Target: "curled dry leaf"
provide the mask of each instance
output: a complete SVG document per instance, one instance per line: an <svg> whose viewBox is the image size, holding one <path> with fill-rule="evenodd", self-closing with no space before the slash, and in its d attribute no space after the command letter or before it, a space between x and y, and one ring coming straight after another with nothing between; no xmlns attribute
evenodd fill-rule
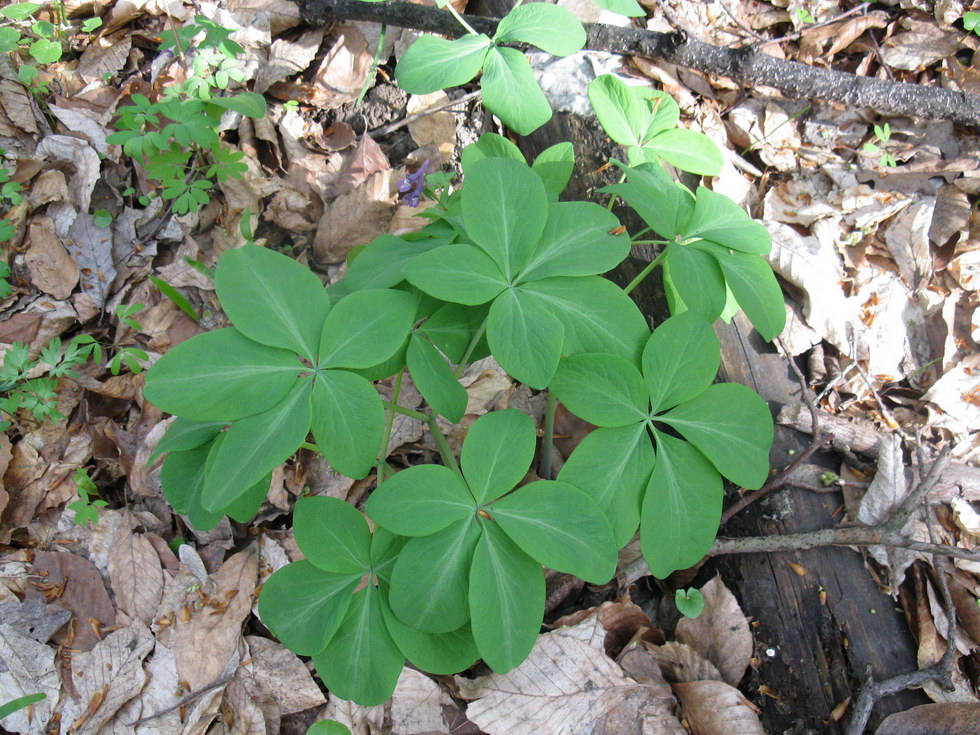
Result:
<svg viewBox="0 0 980 735"><path fill-rule="evenodd" d="M28 228L28 238L29 245L24 257L31 280L38 289L58 299L65 299L70 296L79 280L79 267L67 252L54 232L53 224L48 217L40 217L33 221Z"/></svg>
<svg viewBox="0 0 980 735"><path fill-rule="evenodd" d="M101 162L95 149L85 141L79 138L65 135L48 135L38 143L35 155L52 160L67 161L76 169L68 179L68 184L74 205L83 213L88 212L91 201L92 192L100 177Z"/></svg>
<svg viewBox="0 0 980 735"><path fill-rule="evenodd" d="M980 717L980 703L959 703L955 704L930 704L918 706L902 712L891 714L883 720L874 735L932 735L939 733L946 735L975 735Z"/></svg>
<svg viewBox="0 0 980 735"><path fill-rule="evenodd" d="M687 644L717 667L725 681L734 686L738 684L752 656L753 650L752 636L746 619L737 601L718 575L701 588L705 603L704 611L697 619L681 618L676 629L677 640Z"/></svg>
<svg viewBox="0 0 980 735"><path fill-rule="evenodd" d="M129 514L125 512L123 524L115 538L109 560L108 571L117 606L131 618L135 618L147 625L151 622L161 601L164 587L164 574L159 558L153 546L143 535L135 532L135 523Z"/></svg>
<svg viewBox="0 0 980 735"><path fill-rule="evenodd" d="M0 696L1 703L39 692L46 694L47 698L35 704L32 723L28 718L28 710L20 710L2 720L2 726L10 732L40 734L44 723L49 719L60 692L60 678L55 665L55 653L53 649L26 636L13 627L5 623L0 623Z"/></svg>
<svg viewBox="0 0 980 735"><path fill-rule="evenodd" d="M647 645L648 654L658 663L665 678L672 682L690 682L708 680L720 680L722 676L717 667L701 655L692 647L683 643L672 641L659 646Z"/></svg>
<svg viewBox="0 0 980 735"><path fill-rule="evenodd" d="M247 636L246 640L251 654L249 668L254 679L261 687L279 706L284 715L324 705L326 700L323 694L317 686L310 672L298 656L280 644L269 639L256 636Z"/></svg>
<svg viewBox="0 0 980 735"><path fill-rule="evenodd" d="M313 248L316 260L322 263L341 262L354 245L363 244L388 231L388 224L396 207L391 198L392 185L390 170L384 170L370 175L360 186L340 196L327 207L319 223Z"/></svg>
<svg viewBox="0 0 980 735"><path fill-rule="evenodd" d="M674 684L673 689L681 703L683 716L690 727L693 735L765 735L755 707L735 688L721 681L700 681L696 682Z"/></svg>
<svg viewBox="0 0 980 735"><path fill-rule="evenodd" d="M902 21L902 25L909 30L897 34L881 45L880 54L882 61L893 68L910 71L917 71L955 53L960 47L961 32L944 32L935 23L920 21L907 16Z"/></svg>
<svg viewBox="0 0 980 735"><path fill-rule="evenodd" d="M99 227L95 224L93 216L83 211L76 218L69 231L66 243L69 252L79 266L81 283L84 291L100 309L104 306L109 295L109 288L116 275L112 254L112 234L109 228Z"/></svg>
<svg viewBox="0 0 980 735"><path fill-rule="evenodd" d="M307 31L294 41L279 39L273 42L269 50L268 61L257 72L254 87L256 93L264 93L273 83L284 80L305 70L314 59L321 43L325 29L321 28Z"/></svg>
<svg viewBox="0 0 980 735"><path fill-rule="evenodd" d="M35 134L39 133L30 97L23 86L16 79L16 73L11 68L8 74L3 74L4 78L0 79L0 105L5 113L8 120L26 133ZM0 63L0 69L5 63L9 68L10 62L6 53Z"/></svg>
<svg viewBox="0 0 980 735"><path fill-rule="evenodd" d="M436 733L449 733L452 722L446 722L446 716L452 717L454 713L453 701L442 687L424 674L406 667L400 675L391 699L390 712L392 731L404 735L432 735Z"/></svg>

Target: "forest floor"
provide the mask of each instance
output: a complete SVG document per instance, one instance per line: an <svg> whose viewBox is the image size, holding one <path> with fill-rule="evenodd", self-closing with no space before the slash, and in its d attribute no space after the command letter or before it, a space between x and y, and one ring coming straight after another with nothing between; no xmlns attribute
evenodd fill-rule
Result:
<svg viewBox="0 0 980 735"><path fill-rule="evenodd" d="M0 348L5 349L4 401L15 391L13 365L26 348L30 380L52 375L44 346L86 335L104 347L101 359L79 360L48 388L55 412L16 411L0 442L0 704L40 690L48 698L2 721L1 733L303 733L316 719L335 718L356 733L546 734L560 711L579 733L764 733L784 683L765 675L774 649L752 638L757 625L713 565L655 583L626 551L616 580L600 588L558 576L549 578L549 618L530 660L509 676L430 677L407 667L390 702L369 709L329 696L307 662L276 642L256 617L256 594L270 574L298 556L289 518L299 494L310 491L362 505L375 482L339 476L320 456L304 450L275 472L267 500L251 524L223 520L214 530L198 532L166 503L151 454L172 420L142 398L143 370L183 339L226 323L207 272L224 252L246 242L239 223L246 214L256 242L296 257L329 283L342 276L350 249L386 233L403 234L424 226L396 185L421 166L458 173L460 150L485 131L507 134L481 106L475 85L422 96L405 94L392 81L397 59L418 33L389 26L376 70L379 24L352 22L311 28L288 0L116 0L96 4L68 0L61 59L41 64L30 93L16 69L32 62L25 49L0 55L1 214L12 235L1 243L12 289L0 304ZM812 434L811 408L835 441L821 451L834 470L829 476L805 463L788 479L784 494L839 490L829 501L835 520L877 525L914 496L906 474L920 454L923 471L945 449L956 475L900 529L902 539L974 550L980 542L980 355L980 216L980 138L976 129L785 96L661 61L586 51L538 74L555 106L588 116L584 88L594 75L608 71L664 89L680 103L683 125L708 134L726 154L724 169L704 184L732 198L768 228L775 243L769 259L787 294L788 325L778 342L780 358L801 368L800 400L776 421ZM979 36L965 30L963 0L643 0L648 14L634 26L664 32L681 31L715 47L756 47L773 56L877 78L977 93ZM153 99L186 73L175 53L159 50L160 37L200 15L235 33L244 83L269 103L266 118L225 117L224 141L244 154L245 176L216 183L200 211L179 215L160 197L140 201L155 185L107 136L117 131L117 110L141 93ZM928 732L935 722L955 722L958 704L980 705L980 561L954 557L939 566L930 554L895 545L862 547L868 575L905 612L919 668L939 662L950 638L946 599L957 610L955 645L947 666L953 689L926 682L926 695L946 708L890 732ZM463 375L470 402L460 430L487 411L526 405L540 419L543 403L487 359ZM389 448L400 467L433 460L435 443L422 422L399 415ZM844 698L797 732L843 732L855 701ZM673 588L701 587L709 615L678 623ZM564 3L587 21L627 23L583 0ZM584 429L559 415L559 454L566 457ZM34 38L30 23L3 22ZM34 16L58 23L50 4Z"/></svg>

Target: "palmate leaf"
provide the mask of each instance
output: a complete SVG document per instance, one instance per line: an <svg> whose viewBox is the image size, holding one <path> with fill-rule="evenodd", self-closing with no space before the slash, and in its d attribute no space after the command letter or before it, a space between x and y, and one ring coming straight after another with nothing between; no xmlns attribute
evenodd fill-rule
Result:
<svg viewBox="0 0 980 735"><path fill-rule="evenodd" d="M534 172L540 176L547 192L557 196L566 188L574 169L575 158L572 144L568 142L562 142L553 145L541 152L535 159L531 167Z"/></svg>
<svg viewBox="0 0 980 735"><path fill-rule="evenodd" d="M365 378L344 370L322 370L315 375L312 396L312 431L318 447L331 464L340 472L350 477L359 478L366 476L372 468L383 439L384 411L380 397L375 389Z"/></svg>
<svg viewBox="0 0 980 735"><path fill-rule="evenodd" d="M720 475L706 458L690 444L658 431L656 435L657 448L655 465L643 500L640 532L641 548L653 576L662 579L668 577L673 571L692 567L709 551L714 540L720 520L723 497L723 487Z"/></svg>
<svg viewBox="0 0 980 735"><path fill-rule="evenodd" d="M586 36L583 26L573 13L562 7L541 3L531 3L513 8L498 24L494 39L495 43L527 43L537 47L555 56L568 56L581 50L585 44Z"/></svg>
<svg viewBox="0 0 980 735"><path fill-rule="evenodd" d="M295 355L288 351L259 344L245 337L236 329L226 328L198 335L174 347L156 362L148 373L144 391L145 398L164 411L198 421L232 421L265 411L280 402L295 384L303 367Z"/></svg>
<svg viewBox="0 0 980 735"><path fill-rule="evenodd" d="M494 503L489 509L493 519L522 550L537 562L557 571L567 573L596 584L604 584L616 573L617 549L612 530L604 513L591 497L574 486L562 482L541 480L527 485Z"/></svg>
<svg viewBox="0 0 980 735"><path fill-rule="evenodd" d="M725 307L727 293L724 276L717 261L706 252L697 248L672 242L667 247L664 265L664 279L672 314L676 314L686 308L698 313L708 322L713 322L722 312Z"/></svg>
<svg viewBox="0 0 980 735"><path fill-rule="evenodd" d="M558 364L564 342L564 328L561 320L555 316L538 300L528 296L523 289L508 289L495 299L490 308L487 325L487 340L494 356L502 367L513 377L534 388L543 389L550 381Z"/></svg>
<svg viewBox="0 0 980 735"><path fill-rule="evenodd" d="M229 505L283 462L296 451L309 433L311 421L310 392L310 380L299 380L282 400L267 411L240 420L232 424L209 464L202 499L205 508L216 511Z"/></svg>
<svg viewBox="0 0 980 735"><path fill-rule="evenodd" d="M666 239L672 239L679 233L686 229L694 210L694 197L688 189L677 182L665 172L659 163L649 163L634 167L628 167L618 164L627 178L627 182L608 186L601 190L604 193L615 193L624 199L657 234Z"/></svg>
<svg viewBox="0 0 980 735"><path fill-rule="evenodd" d="M428 339L417 332L410 339L406 358L408 369L417 388L431 408L451 422L459 422L466 410L468 402L468 394L454 375L452 370L443 357Z"/></svg>
<svg viewBox="0 0 980 735"><path fill-rule="evenodd" d="M551 119L552 111L549 102L539 86L526 56L518 50L507 47L493 47L488 51L484 60L484 70L481 82L484 105L506 125L520 135L528 135Z"/></svg>
<svg viewBox="0 0 980 735"><path fill-rule="evenodd" d="M371 567L370 551L372 538L367 523L361 513L348 503L326 496L301 497L297 502L294 513L294 532L296 541L308 561L324 571L340 574L361 574Z"/></svg>
<svg viewBox="0 0 980 735"><path fill-rule="evenodd" d="M286 256L251 244L225 252L218 262L215 273L215 288L223 309L238 329L246 336L259 343L292 351L313 362L317 353L324 321L330 309L329 299L319 278L306 267Z"/></svg>
<svg viewBox="0 0 980 735"><path fill-rule="evenodd" d="M405 657L388 632L383 613L383 593L371 583L351 597L350 605L340 627L321 652L313 654L313 661L319 675L333 696L356 701L363 706L378 705L390 698L405 662Z"/></svg>
<svg viewBox="0 0 980 735"><path fill-rule="evenodd" d="M361 574L340 574L321 570L308 561L292 562L278 570L264 583L259 600L258 611L262 621L284 645L300 655L312 655L323 650L341 625L351 601L353 593L361 580Z"/></svg>
<svg viewBox="0 0 980 735"><path fill-rule="evenodd" d="M433 674L452 674L467 669L475 662L479 655L468 624L456 630L444 633L426 633L404 624L395 616L386 601L382 608L388 630L396 644L408 660L420 670Z"/></svg>
<svg viewBox="0 0 980 735"><path fill-rule="evenodd" d="M540 628L544 612L545 583L541 565L525 554L496 523L487 522L474 551L468 591L469 609L479 612L472 619L472 632L481 656L486 663L498 673L509 671L524 661L533 646Z"/></svg>
<svg viewBox="0 0 980 735"><path fill-rule="evenodd" d="M608 354L594 353L569 356L562 360L549 386L554 393L575 415L599 426L610 427L625 426L643 421L648 417L650 400L648 390L639 371L626 359Z"/></svg>
<svg viewBox="0 0 980 735"><path fill-rule="evenodd" d="M498 497L512 489L526 474L535 453L536 434L533 421L529 416L515 409L506 409L486 414L472 425L463 444L460 456L461 469L477 504L483 504Z"/></svg>
<svg viewBox="0 0 980 735"><path fill-rule="evenodd" d="M426 536L437 532L458 521L463 521L475 513L477 504L468 488L459 475L448 468L440 465L417 465L397 473L379 485L364 506L370 517L392 532L405 536Z"/></svg>
<svg viewBox="0 0 980 735"><path fill-rule="evenodd" d="M401 551L392 573L389 599L392 609L401 621L423 631L431 633L445 633L458 629L470 619L470 610L467 603L470 571L473 550L482 534L474 518L454 524L434 534L410 539Z"/></svg>
<svg viewBox="0 0 980 735"><path fill-rule="evenodd" d="M344 294L371 288L391 288L404 280L403 269L405 265L421 254L440 246L449 244L449 239L432 237L417 239L411 239L385 234L368 243L356 256L350 259L347 273L331 290L342 283L346 290Z"/></svg>
<svg viewBox="0 0 980 735"><path fill-rule="evenodd" d="M161 454L173 451L185 451L196 448L211 441L227 423L222 421L198 422L177 416L162 439L158 442L147 464L152 464Z"/></svg>
<svg viewBox="0 0 980 735"><path fill-rule="evenodd" d="M636 532L640 521L640 501L654 465L654 452L644 424L638 423L629 426L597 429L586 436L565 463L557 478L586 492L605 513L612 527L617 548L625 546Z"/></svg>
<svg viewBox="0 0 980 735"><path fill-rule="evenodd" d="M705 133L683 128L677 128L663 131L655 135L644 144L643 148L656 154L678 169L705 176L718 176L725 162L720 149Z"/></svg>
<svg viewBox="0 0 980 735"><path fill-rule="evenodd" d="M480 71L491 43L490 38L483 34L470 34L451 41L427 34L418 38L403 54L396 69L396 79L404 91L414 94L428 94L438 90L462 85L469 81Z"/></svg>
<svg viewBox="0 0 980 735"><path fill-rule="evenodd" d="M643 374L647 386L653 412L657 412L693 398L702 393L711 385L720 364L720 344L709 323L698 314L688 311L668 319L655 330L644 349L642 360Z"/></svg>
<svg viewBox="0 0 980 735"><path fill-rule="evenodd" d="M727 383L713 385L699 395L657 418L672 426L703 453L719 471L733 482L748 489L758 489L767 479L769 468L769 452L774 435L772 418L765 400L752 390L740 384Z"/></svg>
<svg viewBox="0 0 980 735"><path fill-rule="evenodd" d="M698 187L694 209L689 225L683 233L686 239L700 238L730 249L763 255L770 251L772 240L768 230L753 219L730 198L702 187Z"/></svg>
<svg viewBox="0 0 980 735"><path fill-rule="evenodd" d="M646 132L649 115L649 106L644 98L621 80L609 73L598 77L589 84L588 95L593 108L603 128L612 139L623 145L640 145Z"/></svg>
<svg viewBox="0 0 980 735"><path fill-rule="evenodd" d="M441 300L473 306L491 301L509 285L500 268L489 255L477 248L465 243L440 247L414 258L404 269L405 276L411 283L425 292Z"/></svg>
<svg viewBox="0 0 980 735"><path fill-rule="evenodd" d="M368 289L353 293L343 298L330 310L322 324L319 353L319 368L370 368L390 358L403 344L410 330L415 317L415 303L413 297L406 292L387 289Z"/></svg>

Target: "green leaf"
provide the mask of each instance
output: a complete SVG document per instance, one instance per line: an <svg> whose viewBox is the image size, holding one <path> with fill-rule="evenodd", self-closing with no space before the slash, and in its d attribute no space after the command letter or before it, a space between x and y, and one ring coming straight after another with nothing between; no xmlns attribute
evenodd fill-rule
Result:
<svg viewBox="0 0 980 735"><path fill-rule="evenodd" d="M453 363L461 360L467 347L487 317L488 308L473 308L456 304L446 304L437 310L423 323L419 326L418 331L428 337Z"/></svg>
<svg viewBox="0 0 980 735"><path fill-rule="evenodd" d="M669 163L679 169L704 176L716 176L720 174L724 159L718 146L705 134L697 131L679 128L660 132L644 144L644 148L655 152Z"/></svg>
<svg viewBox="0 0 980 735"><path fill-rule="evenodd" d="M523 301L533 299L546 311L558 317L564 327L563 355L592 352L606 352L623 357L637 364L650 332L644 317L630 297L613 282L597 276L550 278L521 285L517 290Z"/></svg>
<svg viewBox="0 0 980 735"><path fill-rule="evenodd" d="M56 41L52 41L44 38L40 38L32 42L28 50L30 55L40 64L48 64L56 62L60 60L62 55L62 48L60 43Z"/></svg>
<svg viewBox="0 0 980 735"><path fill-rule="evenodd" d="M147 277L158 289L190 318L196 323L200 323L200 319L191 303L183 295L167 282L151 274Z"/></svg>
<svg viewBox="0 0 980 735"><path fill-rule="evenodd" d="M370 497L365 506L365 510L378 524L392 532L404 536L426 536L437 532L458 521L463 521L475 513L476 505L473 496L460 476L448 468L440 465L428 464L411 467L395 474L380 484Z"/></svg>
<svg viewBox="0 0 980 735"><path fill-rule="evenodd" d="M726 289L725 280L717 260L701 249L673 242L668 245L664 263L665 273L665 283L670 297L670 288L674 291L673 295L680 298L686 308L696 312L709 322L713 322L721 314L726 302ZM671 304L672 313L676 312L675 305Z"/></svg>
<svg viewBox="0 0 980 735"><path fill-rule="evenodd" d="M335 498L324 496L300 497L297 502L294 513L294 532L296 541L308 561L324 571L342 574L362 574L371 568L370 550L371 544L371 533L362 514L350 504Z"/></svg>
<svg viewBox="0 0 980 735"><path fill-rule="evenodd" d="M678 609L684 616L692 619L699 617L703 611L705 604L704 598L700 590L693 588L687 589L677 589L675 592L675 603Z"/></svg>
<svg viewBox="0 0 980 735"><path fill-rule="evenodd" d="M747 253L733 252L705 243L699 243L695 246L710 253L718 262L728 287L745 314L759 333L768 341L775 339L782 331L785 325L786 315L782 291L769 264L760 256Z"/></svg>
<svg viewBox="0 0 980 735"><path fill-rule="evenodd" d="M450 41L431 35L422 35L405 51L398 63L396 71L396 80L405 91L414 94L428 94L438 90L462 85L471 80L480 71L491 43L490 38L483 34L469 34L460 38Z"/></svg>
<svg viewBox="0 0 980 735"><path fill-rule="evenodd" d="M269 494L272 478L271 472L223 509L224 514L241 523L247 523L251 522Z"/></svg>
<svg viewBox="0 0 980 735"><path fill-rule="evenodd" d="M641 97L647 105L648 115L646 122L646 128L642 136L642 145L646 145L648 141L662 132L676 128L679 122L680 114L679 106L670 94L661 90L655 90L643 85L631 86L633 93Z"/></svg>
<svg viewBox="0 0 980 735"><path fill-rule="evenodd" d="M491 305L487 325L487 339L493 355L504 369L515 378L534 388L543 389L550 381L558 364L564 340L564 329L561 321L536 299L528 296L520 289L510 289L503 292ZM535 282L541 284L549 281Z"/></svg>
<svg viewBox="0 0 980 735"><path fill-rule="evenodd" d="M609 74L599 76L588 85L589 99L603 129L613 140L623 145L640 145L647 127L650 114L648 104L645 99L617 77Z"/></svg>
<svg viewBox="0 0 980 735"><path fill-rule="evenodd" d="M259 119L264 118L267 110L266 102L264 96L253 92L241 92L233 96L225 97L214 97L209 100L210 103L218 106L224 109L231 110L252 118Z"/></svg>
<svg viewBox="0 0 980 735"><path fill-rule="evenodd" d="M513 8L498 24L494 39L495 43L527 43L537 47L555 56L568 56L581 50L584 46L586 39L585 31L581 23L572 12L562 7L541 3L530 3Z"/></svg>
<svg viewBox="0 0 980 735"><path fill-rule="evenodd" d="M963 23L965 30L976 32L980 24L980 12L974 11L968 11L963 16Z"/></svg>
<svg viewBox="0 0 980 735"><path fill-rule="evenodd" d="M350 292L372 288L390 288L404 281L403 268L416 257L437 247L449 243L445 238L428 238L412 240L385 234L368 243L349 263L347 273L341 281Z"/></svg>
<svg viewBox="0 0 980 735"><path fill-rule="evenodd" d="M772 418L765 400L746 386L734 383L714 384L696 397L678 406L657 419L672 426L705 455L719 472L735 483L748 489L759 489L767 479L769 468L769 454L774 434Z"/></svg>
<svg viewBox="0 0 980 735"><path fill-rule="evenodd" d="M756 222L729 197L698 186L692 218L684 234L685 239L701 238L717 244L725 248L762 255L769 253L772 241L769 233L764 226Z"/></svg>
<svg viewBox="0 0 980 735"><path fill-rule="evenodd" d="M525 156L516 145L506 138L495 133L483 133L477 141L466 146L463 150L461 158L461 164L465 177L473 164L485 158L510 158L526 164Z"/></svg>
<svg viewBox="0 0 980 735"><path fill-rule="evenodd" d="M658 431L655 466L642 504L640 538L642 551L652 574L662 580L676 570L689 568L701 560L710 549L716 535L722 509L723 487L720 476L708 460L689 443Z"/></svg>
<svg viewBox="0 0 980 735"><path fill-rule="evenodd" d="M575 276L596 275L611 270L622 262L629 254L631 246L629 236L624 233L619 235L611 234L620 223L615 215L599 205L589 202L555 202L548 206L548 217L540 239L528 263L520 273L519 280L523 282L558 276Z"/></svg>
<svg viewBox="0 0 980 735"><path fill-rule="evenodd" d="M640 499L654 466L654 453L644 423L629 426L597 429L586 436L565 463L557 479L570 484L589 494L600 508L604 509L612 527L617 548L625 546L636 532L640 519Z"/></svg>
<svg viewBox="0 0 980 735"><path fill-rule="evenodd" d="M206 444L183 451L174 451L167 458L161 470L161 484L165 497L176 512L187 516L195 529L205 531L212 529L220 522L223 515L223 510L213 511L205 509L201 501L206 476L205 471L207 460L212 448L212 440Z"/></svg>
<svg viewBox="0 0 980 735"><path fill-rule="evenodd" d="M146 465L152 464L161 455L166 452L185 451L199 447L213 439L227 423L222 421L200 422L178 417L170 426L164 436L157 444Z"/></svg>
<svg viewBox="0 0 980 735"><path fill-rule="evenodd" d="M334 720L321 720L312 724L307 731L305 735L351 735L349 728L341 723ZM366 0L364 1L376 2L382 0Z"/></svg>
<svg viewBox="0 0 980 735"><path fill-rule="evenodd" d="M294 354L284 350L263 345L248 339L235 329L227 328L198 335L174 347L155 363L148 373L144 391L144 397L163 411L198 421L232 421L265 411L279 402L296 383L302 367Z"/></svg>
<svg viewBox="0 0 980 735"><path fill-rule="evenodd" d="M572 144L568 142L562 142L553 145L543 151L536 157L531 169L540 176L548 193L558 195L566 188L574 169L575 158Z"/></svg>
<svg viewBox="0 0 980 735"><path fill-rule="evenodd" d="M591 497L578 488L563 482L542 480L527 485L494 503L489 509L493 519L524 552L541 564L557 571L567 573L596 584L605 584L615 575L618 556L612 529L604 513Z"/></svg>
<svg viewBox="0 0 980 735"><path fill-rule="evenodd" d="M355 594L339 629L322 652L313 654L313 661L319 675L334 697L350 700L367 707L380 704L390 698L406 659L388 633L382 610L383 600L381 591L369 583L365 588Z"/></svg>
<svg viewBox="0 0 980 735"><path fill-rule="evenodd" d="M472 306L482 304L492 300L508 286L508 281L490 255L470 245L457 244L440 247L418 256L404 268L404 275L413 285L438 299Z"/></svg>
<svg viewBox="0 0 980 735"><path fill-rule="evenodd" d="M481 81L484 105L506 125L520 135L527 135L549 121L553 113L547 99L538 85L534 74L526 57L518 50L506 47L494 47L489 50L484 61L484 72Z"/></svg>
<svg viewBox="0 0 980 735"><path fill-rule="evenodd" d="M361 575L341 574L323 571L308 561L297 561L289 564L276 571L263 585L258 604L259 615L262 621L286 647L301 655L312 655L323 650L339 628L351 602L353 593L360 581Z"/></svg>
<svg viewBox="0 0 980 735"><path fill-rule="evenodd" d="M223 309L238 329L246 336L259 343L292 351L313 362L317 353L324 321L330 309L329 299L319 278L309 269L281 253L252 244L226 251L219 260L215 271L215 288Z"/></svg>
<svg viewBox="0 0 980 735"><path fill-rule="evenodd" d="M478 652L468 624L454 631L436 634L423 632L404 624L394 614L386 603L383 607L384 617L389 633L407 659L420 670L433 674L449 675L469 668L478 659Z"/></svg>
<svg viewBox="0 0 980 735"><path fill-rule="evenodd" d="M474 551L468 596L470 609L477 612L472 621L473 636L482 659L496 672L503 673L516 667L523 662L531 650L539 632L544 612L545 583L541 566L522 551L496 523L485 522L483 533Z"/></svg>
<svg viewBox="0 0 980 735"><path fill-rule="evenodd" d="M526 414L515 409L506 409L485 414L474 422L468 432L460 454L460 465L473 496L478 504L482 505L500 496L514 488L527 472L535 453L536 433L533 420Z"/></svg>
<svg viewBox="0 0 980 735"><path fill-rule="evenodd" d="M407 365L415 385L432 409L453 423L459 422L464 414L468 404L468 395L443 357L427 338L416 332L410 339L407 354Z"/></svg>
<svg viewBox="0 0 980 735"><path fill-rule="evenodd" d="M367 475L372 468L383 440L384 412L379 395L372 385L362 377L346 371L336 370L326 370L318 373L314 379L312 432L320 449L328 460L339 472L354 478L361 478Z"/></svg>
<svg viewBox="0 0 980 735"><path fill-rule="evenodd" d="M643 374L651 399L651 411L655 413L688 400L700 394L712 384L720 364L720 343L709 323L697 313L689 311L668 319L655 329L644 350L642 360Z"/></svg>
<svg viewBox="0 0 980 735"><path fill-rule="evenodd" d="M402 549L393 569L389 599L392 609L401 621L425 632L444 633L458 629L470 619L470 611L467 601L469 576L473 551L482 532L472 516L466 521L452 525L432 535L412 538Z"/></svg>
<svg viewBox="0 0 980 735"><path fill-rule="evenodd" d="M43 693L35 693L14 699L0 706L0 719L3 719L20 710L45 699L47 695ZM32 3L25 3L22 5L35 5ZM10 10L9 6L6 10Z"/></svg>
<svg viewBox="0 0 980 735"><path fill-rule="evenodd" d="M366 289L342 298L331 310L323 323L319 354L319 368L368 368L387 360L402 346L411 329L415 316L415 304L411 295L402 291L387 289Z"/></svg>
<svg viewBox="0 0 980 735"><path fill-rule="evenodd" d="M694 209L694 198L688 190L670 177L659 164L644 164L639 167L622 167L628 179L628 183L617 184L603 188L602 193L615 193L625 200L657 234L666 239L672 239L686 228Z"/></svg>
<svg viewBox="0 0 980 735"><path fill-rule="evenodd" d="M615 13L629 17L644 17L646 13L645 9L633 0L593 0L599 7L609 11Z"/></svg>
<svg viewBox="0 0 980 735"><path fill-rule="evenodd" d="M467 234L498 265L505 280L513 279L527 264L544 229L548 215L547 195L541 179L524 163L510 159L488 158L476 162L470 167L462 191L462 212Z"/></svg>
<svg viewBox="0 0 980 735"><path fill-rule="evenodd" d="M562 360L549 387L563 404L575 415L598 426L610 427L625 426L644 421L649 413L649 393L640 373L630 361L614 355L599 353L571 355Z"/></svg>
<svg viewBox="0 0 980 735"><path fill-rule="evenodd" d="M298 449L309 433L311 420L309 381L298 381L289 393L277 404L265 412L236 421L226 434L207 472L202 502L205 508L216 511L230 504L282 463Z"/></svg>
<svg viewBox="0 0 980 735"><path fill-rule="evenodd" d="M0 15L10 20L19 21L25 20L36 12L41 7L40 4L29 2L23 2L19 3L14 3L9 5L0 11Z"/></svg>

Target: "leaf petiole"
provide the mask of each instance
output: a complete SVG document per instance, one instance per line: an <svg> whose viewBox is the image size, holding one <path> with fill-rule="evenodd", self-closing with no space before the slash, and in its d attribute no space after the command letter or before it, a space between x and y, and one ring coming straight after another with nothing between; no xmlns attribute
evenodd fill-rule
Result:
<svg viewBox="0 0 980 735"><path fill-rule="evenodd" d="M638 286L640 282L648 276L664 257L667 252L665 248L661 253L652 260L631 282L624 290L628 295Z"/></svg>

